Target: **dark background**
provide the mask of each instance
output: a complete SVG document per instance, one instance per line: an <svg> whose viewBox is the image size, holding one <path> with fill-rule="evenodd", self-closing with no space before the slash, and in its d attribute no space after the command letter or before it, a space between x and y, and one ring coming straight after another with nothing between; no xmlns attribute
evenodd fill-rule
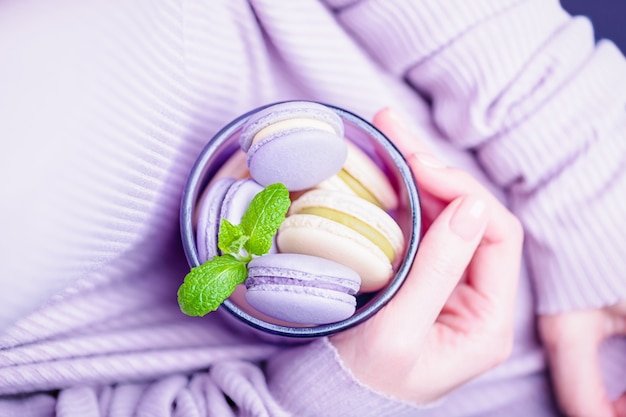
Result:
<svg viewBox="0 0 626 417"><path fill-rule="evenodd" d="M595 33L596 40L605 39L609 39L616 43L621 50L623 54L626 54L626 0L561 0L561 4L563 8L573 15L584 15L590 18L593 24Z"/></svg>

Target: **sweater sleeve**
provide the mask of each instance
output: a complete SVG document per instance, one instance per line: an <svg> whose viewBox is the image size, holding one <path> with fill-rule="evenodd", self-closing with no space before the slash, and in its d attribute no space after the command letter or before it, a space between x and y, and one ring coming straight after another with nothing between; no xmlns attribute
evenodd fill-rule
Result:
<svg viewBox="0 0 626 417"><path fill-rule="evenodd" d="M296 416L314 416L327 415L351 417L358 417L370 415L385 416L416 416L421 408L416 405L394 399L372 390L357 380L343 364L336 350L326 337L305 345L285 351L272 357L268 363L268 386L275 396L277 401Z"/></svg>
<svg viewBox="0 0 626 417"><path fill-rule="evenodd" d="M511 208L525 225L527 257L537 295L538 313L549 313L608 305L626 297L626 268L620 243L626 234L626 221L621 212L626 186L626 145L623 132L626 125L626 61L616 46L608 41L594 42L593 30L587 18L569 16L556 0L460 1L329 1L337 18L373 58L391 73L405 80L432 102L432 116L436 125L455 146L472 152L491 179L508 193Z"/></svg>

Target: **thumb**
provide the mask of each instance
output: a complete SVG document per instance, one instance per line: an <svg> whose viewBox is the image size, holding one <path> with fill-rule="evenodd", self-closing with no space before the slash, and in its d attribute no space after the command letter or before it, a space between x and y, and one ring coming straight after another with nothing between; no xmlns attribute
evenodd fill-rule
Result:
<svg viewBox="0 0 626 417"><path fill-rule="evenodd" d="M473 256L486 228L488 220L488 210L483 200L473 195L459 197L451 202L435 220L423 237L410 273L402 288L381 313L381 317L389 317L389 323L395 323L390 326L384 326L381 331L397 331L399 323L405 329L416 329L406 334L407 339L412 337L414 343L420 343L435 321Z"/></svg>

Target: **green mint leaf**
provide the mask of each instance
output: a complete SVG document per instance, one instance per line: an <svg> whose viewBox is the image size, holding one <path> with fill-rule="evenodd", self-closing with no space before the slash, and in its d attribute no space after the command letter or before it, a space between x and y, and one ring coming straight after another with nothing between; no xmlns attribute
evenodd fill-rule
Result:
<svg viewBox="0 0 626 417"><path fill-rule="evenodd" d="M247 276L247 264L230 255L223 255L214 257L200 266L195 267L188 273L178 291L178 301L181 311L190 316L203 316L217 309L225 299L231 295L237 285L243 283Z"/></svg>
<svg viewBox="0 0 626 417"><path fill-rule="evenodd" d="M245 234L243 228L239 225L234 225L229 221L223 217L219 229L218 246L221 251L226 254L231 254L235 255L239 254L244 247L245 243L249 240L249 236Z"/></svg>
<svg viewBox="0 0 626 417"><path fill-rule="evenodd" d="M270 250L274 236L284 220L290 204L289 192L285 186L279 182L268 186L253 198L241 221L241 226L245 234L249 236L249 240L243 245L249 254L260 255L266 254Z"/></svg>

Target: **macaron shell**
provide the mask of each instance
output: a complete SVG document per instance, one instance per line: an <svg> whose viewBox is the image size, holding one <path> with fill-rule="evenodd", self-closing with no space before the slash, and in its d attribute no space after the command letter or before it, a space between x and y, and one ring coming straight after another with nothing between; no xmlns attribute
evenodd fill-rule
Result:
<svg viewBox="0 0 626 417"><path fill-rule="evenodd" d="M318 257L291 253L281 253L283 254L266 255L253 258L248 265L248 279L245 284L263 283L284 281L285 279L294 280L304 285L332 289L349 294L357 294L361 281L360 276L352 269L342 264Z"/></svg>
<svg viewBox="0 0 626 417"><path fill-rule="evenodd" d="M239 224L243 215L247 209L255 195L262 191L263 187L251 179L221 178L211 184L203 197L200 205L198 223L196 227L196 244L200 262L204 262L219 254L218 243L219 228L223 218L234 224ZM277 252L275 243L269 252Z"/></svg>
<svg viewBox="0 0 626 417"><path fill-rule="evenodd" d="M276 104L263 109L251 116L242 129L239 142L242 149L246 151L250 148L254 137L259 131L272 124L291 119L305 119L307 118L325 122L333 128L338 136L343 137L344 131L343 122L339 116L330 108L319 103L304 101L290 101Z"/></svg>
<svg viewBox="0 0 626 417"><path fill-rule="evenodd" d="M219 222L221 223L221 219L225 219L235 225L240 224L243 216L247 210L251 202L256 195L265 188L250 178L239 180L232 184L223 199ZM275 237L268 253L277 253Z"/></svg>
<svg viewBox="0 0 626 417"><path fill-rule="evenodd" d="M343 169L345 171L356 180L373 195L379 204L386 210L395 210L398 206L398 197L388 178L382 170L363 150L353 143L348 142L348 152ZM326 180L331 182L319 184L319 188L335 189L354 194L354 190L336 175Z"/></svg>
<svg viewBox="0 0 626 417"><path fill-rule="evenodd" d="M267 315L280 320L300 324L325 324L340 321L348 318L354 314L356 306L355 297L334 291L288 285L267 285L248 289L245 295L247 302L256 309Z"/></svg>
<svg viewBox="0 0 626 417"><path fill-rule="evenodd" d="M226 219L234 224L239 224L252 199L260 192L264 189L264 188L252 179L243 179L233 183L224 196L220 213L220 217Z"/></svg>
<svg viewBox="0 0 626 417"><path fill-rule="evenodd" d="M391 245L396 256L404 250L404 234L394 219L385 211L379 207L357 196L336 191L319 189L313 189L303 194L296 200L292 202L289 211L289 216L296 214L308 208L314 208L321 207L345 213L371 226L383 236Z"/></svg>
<svg viewBox="0 0 626 417"><path fill-rule="evenodd" d="M279 252L296 253L322 257L342 264L356 271L361 278L361 292L367 292L375 291L386 285L393 273L393 267L389 259L378 246L359 233L341 224L316 215L298 214L287 217L279 229L276 240Z"/></svg>
<svg viewBox="0 0 626 417"><path fill-rule="evenodd" d="M355 271L341 264L326 259L310 256L290 253L267 255L254 258L248 265L248 277L246 281L247 290L245 296L247 303L262 313L277 319L299 324L322 324L335 322L348 318L355 312L356 302L354 295L359 290L360 278Z"/></svg>
<svg viewBox="0 0 626 417"><path fill-rule="evenodd" d="M286 320L281 320L263 313L250 305L246 299L247 290L244 284L239 284L229 298L229 300L245 313L266 322L283 326L293 326L297 324ZM229 314L227 316L231 318L235 318ZM263 332L262 332L259 334L268 334ZM290 341L294 339L286 339Z"/></svg>
<svg viewBox="0 0 626 417"><path fill-rule="evenodd" d="M347 148L345 139L324 131L304 129L306 130L291 130L282 132L264 139L252 145L248 152L248 164L251 175L256 181L265 186L278 182L282 183L291 191L303 190L314 186L338 172L344 164L347 154Z"/></svg>
<svg viewBox="0 0 626 417"><path fill-rule="evenodd" d="M196 227L196 245L200 262L204 262L217 254L217 242L218 230L221 212L222 202L228 190L235 181L233 178L222 178L212 183L203 196L199 204L198 213L199 211L198 221Z"/></svg>

